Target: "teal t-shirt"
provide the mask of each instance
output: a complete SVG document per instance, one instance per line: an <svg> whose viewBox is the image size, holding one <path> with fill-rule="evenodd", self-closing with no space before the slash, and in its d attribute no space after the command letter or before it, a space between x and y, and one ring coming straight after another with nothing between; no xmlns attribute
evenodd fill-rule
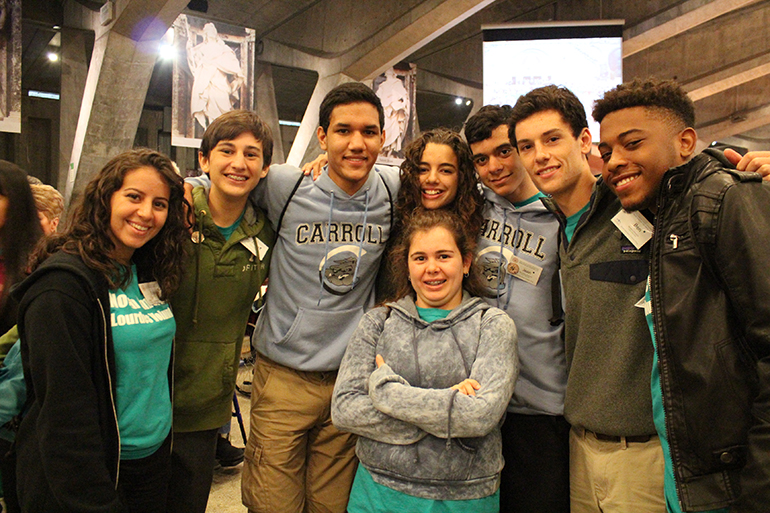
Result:
<svg viewBox="0 0 770 513"><path fill-rule="evenodd" d="M499 490L488 497L468 500L436 500L417 497L406 494L375 482L363 465L359 465L352 488L347 509L348 513L391 513L396 510L400 513L499 513ZM431 322L447 317L452 310L436 308L416 308L421 319L427 322Z"/></svg>
<svg viewBox="0 0 770 513"><path fill-rule="evenodd" d="M436 320L442 319L448 316L451 310L447 310L438 308L425 308L417 307L418 314L421 319L427 322L432 322Z"/></svg>
<svg viewBox="0 0 770 513"><path fill-rule="evenodd" d="M539 192L524 201L512 203L515 208L521 208L536 201L538 201L542 198L547 197L541 192Z"/></svg>
<svg viewBox="0 0 770 513"><path fill-rule="evenodd" d="M654 348L654 352L651 379L652 405L655 426L662 445L665 465L664 484L664 489L668 513L682 513L677 493L670 448L668 444L662 393L658 363L657 343L654 330L650 286L650 281L648 276L643 304L646 319ZM727 513L729 509L719 509L702 512L705 513Z"/></svg>
<svg viewBox="0 0 770 513"><path fill-rule="evenodd" d="M229 240L230 236L233 234L236 229L240 224L243 218L245 213L245 208L244 210L236 221L236 222L228 227L221 227L217 225L216 226L218 230L223 236L225 240Z"/></svg>
<svg viewBox="0 0 770 513"><path fill-rule="evenodd" d="M573 236L578 223L581 217L588 209L590 205L589 201L584 207L574 214L566 218L565 235L566 233L567 242L570 242Z"/></svg>
<svg viewBox="0 0 770 513"><path fill-rule="evenodd" d="M347 513L495 513L499 513L499 489L492 495L478 499L462 500L433 500L412 496L395 490L375 482L367 470L359 464L351 492L347 509Z"/></svg>
<svg viewBox="0 0 770 513"><path fill-rule="evenodd" d="M121 459L127 460L144 458L154 453L161 445L169 434L172 423L172 407L170 395L168 374L173 340L176 330L175 320L168 304L160 301L149 291L147 299L139 288L136 267L132 265L132 280L125 288L110 291L110 316L116 368L116 404L121 446Z"/></svg>

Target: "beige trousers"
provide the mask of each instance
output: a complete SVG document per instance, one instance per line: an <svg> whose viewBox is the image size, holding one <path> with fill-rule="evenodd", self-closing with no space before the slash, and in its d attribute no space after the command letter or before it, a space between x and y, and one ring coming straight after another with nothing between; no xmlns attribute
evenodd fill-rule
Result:
<svg viewBox="0 0 770 513"><path fill-rule="evenodd" d="M623 441L617 442L599 440L591 433L573 427L570 432L570 495L571 513L628 513L633 512L656 513L666 513L664 490L664 458L659 438L655 436L645 443Z"/></svg>
<svg viewBox="0 0 770 513"><path fill-rule="evenodd" d="M288 368L259 355L255 366L252 390L249 439L245 451L245 460L242 475L242 501L251 513L344 513L357 466L355 455L356 436L336 430L331 421L329 407L337 372L305 372Z"/></svg>

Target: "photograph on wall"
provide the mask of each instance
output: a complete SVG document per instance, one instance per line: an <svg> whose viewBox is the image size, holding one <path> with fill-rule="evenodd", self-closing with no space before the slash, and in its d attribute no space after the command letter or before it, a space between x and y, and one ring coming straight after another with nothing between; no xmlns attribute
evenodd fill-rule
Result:
<svg viewBox="0 0 770 513"><path fill-rule="evenodd" d="M415 103L416 95L416 66L412 64L401 63L389 69L373 80L372 89L380 99L384 110L384 130L385 138L378 162L386 164L398 165L404 160L404 149L414 138L417 124Z"/></svg>
<svg viewBox="0 0 770 513"><path fill-rule="evenodd" d="M210 123L220 115L234 109L254 109L254 50L255 30L181 14L174 23L174 44L177 56L174 65L173 78L172 125L172 146L200 147L200 139Z"/></svg>
<svg viewBox="0 0 770 513"><path fill-rule="evenodd" d="M4 132L21 133L21 0L0 0L0 61L0 122L0 131Z"/></svg>

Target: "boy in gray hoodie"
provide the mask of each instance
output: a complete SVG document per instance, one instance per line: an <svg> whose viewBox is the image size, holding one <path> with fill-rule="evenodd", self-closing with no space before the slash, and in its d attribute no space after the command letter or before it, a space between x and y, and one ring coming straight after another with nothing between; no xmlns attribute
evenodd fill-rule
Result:
<svg viewBox="0 0 770 513"><path fill-rule="evenodd" d="M328 164L316 181L291 165L273 165L252 196L266 212L277 233L266 303L251 340L258 353L252 386L251 427L245 454L242 485L242 500L251 512L286 513L316 510L344 513L355 470L355 436L335 429L330 419L330 401L339 365L350 338L365 310L374 306L374 281L392 220L391 200L399 190L398 169L374 166L383 141L383 109L377 96L365 85L351 81L332 90L321 103L317 135L322 149L328 153Z"/></svg>

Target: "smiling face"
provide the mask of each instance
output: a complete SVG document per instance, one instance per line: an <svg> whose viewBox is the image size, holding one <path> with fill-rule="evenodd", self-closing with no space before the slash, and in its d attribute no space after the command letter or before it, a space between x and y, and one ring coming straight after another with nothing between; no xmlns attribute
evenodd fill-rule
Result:
<svg viewBox="0 0 770 513"><path fill-rule="evenodd" d="M452 203L456 197L458 186L458 161L453 149L448 145L432 143L427 143L420 160L418 171L421 194L421 203L425 209L435 209L444 207Z"/></svg>
<svg viewBox="0 0 770 513"><path fill-rule="evenodd" d="M408 253L408 262L409 278L416 295L415 303L418 307L425 308L453 309L461 304L462 296L463 275L468 272L471 264L470 256L464 259L450 231L440 225L425 231L417 232L413 234Z"/></svg>
<svg viewBox="0 0 770 513"><path fill-rule="evenodd" d="M199 152L199 160L202 170L210 175L211 183L211 190L214 195L234 201L245 201L249 194L267 173L268 167L264 165L262 142L256 139L251 132L244 132L234 139L230 140L220 140L210 151L208 157Z"/></svg>
<svg viewBox="0 0 770 513"><path fill-rule="evenodd" d="M532 196L536 191L522 164L520 159L509 139L507 125L502 124L493 130L490 137L470 145L473 156L474 166L482 183L496 193L512 202L524 201Z"/></svg>
<svg viewBox="0 0 770 513"><path fill-rule="evenodd" d="M169 207L170 189L168 183L154 167L145 166L129 171L125 174L121 188L114 193L110 200L110 238L116 246L110 256L124 265L128 265L135 250L141 247L158 234L166 222Z"/></svg>
<svg viewBox="0 0 770 513"><path fill-rule="evenodd" d="M366 180L379 155L384 139L384 134L381 130L378 109L373 105L366 102L337 105L332 111L328 130L324 131L323 127L318 126L317 135L321 148L327 152L329 176L342 190L351 195L358 191Z"/></svg>
<svg viewBox="0 0 770 513"><path fill-rule="evenodd" d="M604 181L619 198L625 210L656 209L655 203L662 178L667 170L682 164L692 156L697 138L692 128L686 128L680 131L672 121L659 112L643 107L633 107L611 112L605 116L600 124L601 136L599 150L604 163L602 173Z"/></svg>
<svg viewBox="0 0 770 513"><path fill-rule="evenodd" d="M586 127L575 137L570 126L557 110L546 110L534 114L516 123L515 129L517 149L523 164L537 188L544 193L552 196L561 205L564 198L572 194L581 184L590 191L594 181L586 157L591 149L591 136Z"/></svg>

